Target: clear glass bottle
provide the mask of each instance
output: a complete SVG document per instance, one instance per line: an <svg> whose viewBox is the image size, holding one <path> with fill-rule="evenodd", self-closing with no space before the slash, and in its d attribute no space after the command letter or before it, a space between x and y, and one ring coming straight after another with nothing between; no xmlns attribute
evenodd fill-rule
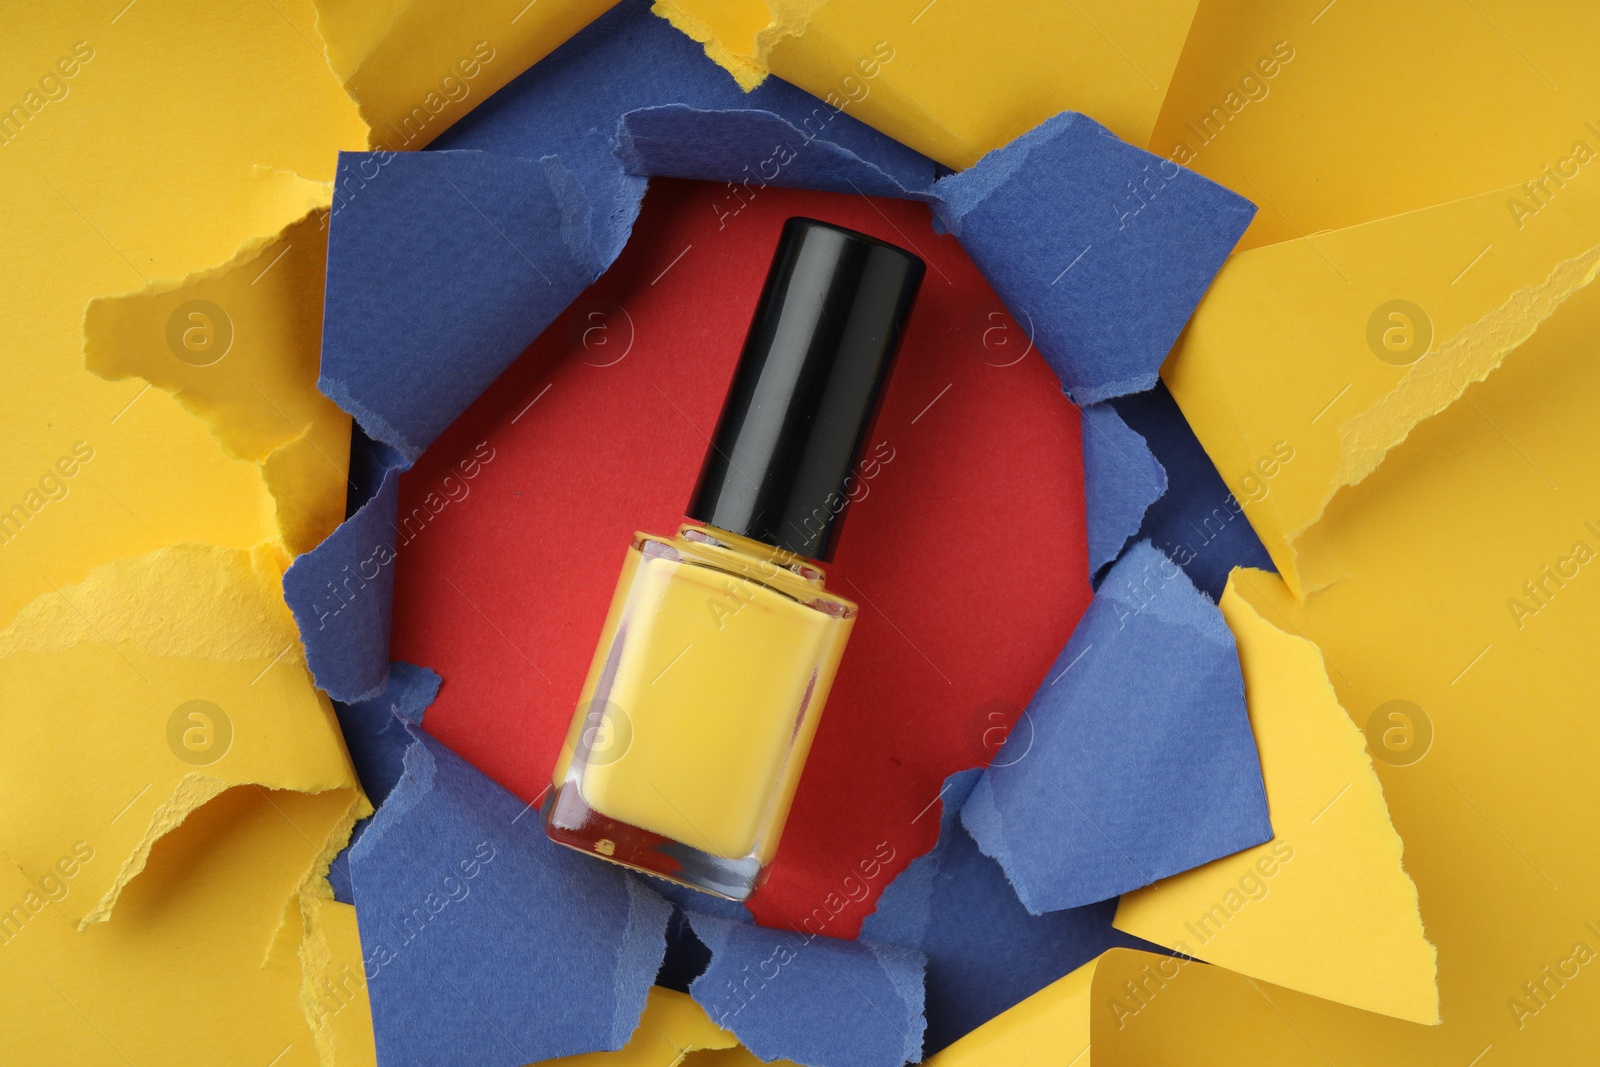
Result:
<svg viewBox="0 0 1600 1067"><path fill-rule="evenodd" d="M552 841L737 901L759 886L776 850L819 719L857 613L856 604L825 590L822 562L830 558L882 394L924 268L920 258L877 239L805 218L787 222L683 526L672 539L639 533L631 545L554 776L543 822Z"/></svg>
<svg viewBox="0 0 1600 1067"><path fill-rule="evenodd" d="M825 702L857 612L855 603L824 591L822 569L790 553L714 528L686 524L672 540L639 533L630 550L554 776L556 792L546 826L553 839L621 863L738 899L746 896L774 854Z"/></svg>

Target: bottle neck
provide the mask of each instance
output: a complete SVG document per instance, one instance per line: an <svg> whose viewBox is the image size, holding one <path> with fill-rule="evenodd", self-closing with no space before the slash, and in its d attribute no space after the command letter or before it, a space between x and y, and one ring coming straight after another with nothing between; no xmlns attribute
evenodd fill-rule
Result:
<svg viewBox="0 0 1600 1067"><path fill-rule="evenodd" d="M693 543L740 556L750 565L795 578L820 587L825 581L826 573L821 564L781 548L709 525L689 522L682 525L679 530L680 537Z"/></svg>

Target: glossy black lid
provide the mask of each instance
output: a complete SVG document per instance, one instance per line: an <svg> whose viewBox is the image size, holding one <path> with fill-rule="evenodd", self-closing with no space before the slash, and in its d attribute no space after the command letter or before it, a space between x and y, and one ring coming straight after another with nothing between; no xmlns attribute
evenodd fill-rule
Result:
<svg viewBox="0 0 1600 1067"><path fill-rule="evenodd" d="M886 242L816 220L797 217L786 222L687 514L690 519L816 560L830 559L847 501L858 493L854 468L871 431L909 312L926 268L921 258Z"/></svg>

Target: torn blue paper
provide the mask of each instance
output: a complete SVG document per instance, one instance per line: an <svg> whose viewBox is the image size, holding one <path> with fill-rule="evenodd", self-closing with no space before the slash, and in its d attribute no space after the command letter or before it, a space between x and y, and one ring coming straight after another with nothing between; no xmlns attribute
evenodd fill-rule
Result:
<svg viewBox="0 0 1600 1067"><path fill-rule="evenodd" d="M694 932L690 919L691 914L716 917L752 925L755 919L744 904L713 896L663 879L636 873L653 890L675 906L667 931L667 946L664 960L656 978L656 984L685 993L689 992L692 982L704 972L710 961L710 951Z"/></svg>
<svg viewBox="0 0 1600 1067"><path fill-rule="evenodd" d="M364 793L374 806L380 805L403 774L403 756L413 741L404 724L421 725L425 710L435 699L442 680L434 671L407 663L391 663L386 686L377 696L355 704L333 703L346 745ZM357 821L348 844L333 860L328 875L336 899L344 903L354 903L348 865L350 852L371 822L370 818Z"/></svg>
<svg viewBox="0 0 1600 1067"><path fill-rule="evenodd" d="M944 810L936 848L916 860L886 888L874 912L861 926L862 937L918 948L927 956L925 1057L936 1052L1113 946L1166 951L1111 927L1117 903L1114 899L1035 917L1021 905L998 864L980 851L960 822L957 814L983 772L969 769L949 777L941 794Z"/></svg>
<svg viewBox="0 0 1600 1067"><path fill-rule="evenodd" d="M346 189L369 167L377 176L341 204L330 228L320 389L359 421L370 435L392 445L412 462L532 340L608 267L630 231L644 192L644 179L624 178L604 190L582 182L554 156L541 161L472 152L426 152L392 156L379 170L375 154L341 153L337 181Z"/></svg>
<svg viewBox="0 0 1600 1067"><path fill-rule="evenodd" d="M549 842L528 807L415 726L406 726L415 742L404 754L404 772L350 857L379 1067L469 1062L477 1067L514 1067L554 1057L622 1047L634 1031L662 959L671 905L620 869L594 861Z"/></svg>
<svg viewBox="0 0 1600 1067"><path fill-rule="evenodd" d="M618 159L633 174L731 182L738 189L753 191L768 184L898 198L931 198L924 190L932 174L921 174L922 186L914 193L877 165L832 142L816 139L777 113L748 109L711 111L676 104L631 111L624 115L618 133Z"/></svg>
<svg viewBox="0 0 1600 1067"><path fill-rule="evenodd" d="M702 48L651 11L650 0L623 0L539 63L508 84L440 136L432 147L440 149L478 149L533 159L557 154L581 175L610 164L619 122L628 112L671 105L702 111L749 111L774 114L801 131L806 141L823 140L880 170L902 189L926 191L939 170L933 161L781 79L769 78L749 94L742 91L729 74L706 57ZM740 181L745 163L753 168L774 149L766 128L758 123L751 140L732 127L724 136L710 129L709 151L725 154L743 146L744 156L731 155L729 171L708 173L713 180ZM665 174L650 169L634 173Z"/></svg>
<svg viewBox="0 0 1600 1067"><path fill-rule="evenodd" d="M983 852L997 860L1028 911L1039 914L1098 902L1272 839L1259 760L1245 705L1242 678L1235 644L1217 606L1197 591L1179 566L1142 541L1113 566L1028 709L966 801L960 819Z"/></svg>
<svg viewBox="0 0 1600 1067"><path fill-rule="evenodd" d="M392 465L383 471L372 494L313 551L298 556L282 577L285 600L294 616L310 669L318 685L334 699L352 703L369 699L382 692L388 673L400 470ZM357 465L357 453L352 450L352 469Z"/></svg>
<svg viewBox="0 0 1600 1067"><path fill-rule="evenodd" d="M1126 143L1085 115L1069 112L1055 116L1009 144L986 154L972 168L938 181L936 216L961 244L1014 315L1027 315L1036 326L1036 343L1076 404L1085 405L1154 386L1161 364L1216 273L1252 219L1256 209L1249 201L1192 171Z"/></svg>
<svg viewBox="0 0 1600 1067"><path fill-rule="evenodd" d="M688 921L712 954L708 968L690 985L690 993L716 1024L734 1033L745 1047L763 1060L785 1059L810 1067L897 1067L920 1060L923 1036L923 955L917 951L862 940L850 941L766 928L690 911Z"/></svg>
<svg viewBox="0 0 1600 1067"><path fill-rule="evenodd" d="M484 102L422 152L342 153L331 212L320 388L377 439L390 443L411 463L552 320L614 261L632 229L650 170L629 173L616 153L623 117L647 108L629 123L631 164L645 168L652 162L703 178L744 183L778 153L783 162L770 182L847 190L853 185L888 195L930 188L937 168L931 161L777 78L748 95L686 38L638 0L626 0Z"/></svg>
<svg viewBox="0 0 1600 1067"><path fill-rule="evenodd" d="M1090 575L1097 578L1117 557L1138 532L1149 507L1168 490L1166 472L1154 456L1143 437L1128 427L1111 405L1097 404L1080 409Z"/></svg>
<svg viewBox="0 0 1600 1067"><path fill-rule="evenodd" d="M1237 501L1222 479L1163 382L1150 391L1117 398L1111 402L1124 421L1147 442L1156 459L1169 474L1169 491L1147 509L1136 537L1148 540L1184 569L1196 586L1214 600L1220 598L1232 567L1243 566L1275 571L1274 565Z"/></svg>

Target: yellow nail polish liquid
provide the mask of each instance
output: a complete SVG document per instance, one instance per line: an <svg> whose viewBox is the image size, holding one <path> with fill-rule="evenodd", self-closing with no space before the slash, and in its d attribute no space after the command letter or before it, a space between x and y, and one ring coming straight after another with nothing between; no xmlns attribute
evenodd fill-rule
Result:
<svg viewBox="0 0 1600 1067"><path fill-rule="evenodd" d="M791 219L786 225L690 508L691 522L670 538L639 533L630 548L553 777L543 819L550 838L570 847L731 899L745 900L760 883L774 855L821 713L857 612L855 604L824 589L824 568L859 473L856 468L924 268L919 258L884 242L810 219Z"/></svg>

